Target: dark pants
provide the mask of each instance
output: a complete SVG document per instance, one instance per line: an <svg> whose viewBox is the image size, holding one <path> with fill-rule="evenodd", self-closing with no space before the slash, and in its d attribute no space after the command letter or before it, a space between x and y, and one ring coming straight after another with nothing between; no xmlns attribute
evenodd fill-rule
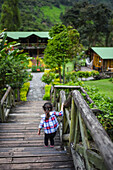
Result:
<svg viewBox="0 0 113 170"><path fill-rule="evenodd" d="M49 134L45 134L44 142L47 147L48 145L48 139L50 139L50 145L54 145L54 138L56 134L56 132Z"/></svg>

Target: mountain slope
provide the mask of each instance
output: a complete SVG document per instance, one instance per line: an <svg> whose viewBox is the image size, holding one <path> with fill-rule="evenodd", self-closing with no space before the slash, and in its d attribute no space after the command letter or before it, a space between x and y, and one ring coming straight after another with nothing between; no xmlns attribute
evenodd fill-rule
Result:
<svg viewBox="0 0 113 170"><path fill-rule="evenodd" d="M19 0L19 6L21 17L21 23L20 31L47 31L56 23L57 23L61 22L60 17L61 14L64 13L66 8L70 8L75 3L81 1L81 0L45 0L24 0ZM91 3L95 4L100 3L104 3L108 5L113 9L113 1L111 0L87 0ZM1 12L1 8L4 1L5 0L0 0L0 14ZM85 0L82 0L83 1Z"/></svg>

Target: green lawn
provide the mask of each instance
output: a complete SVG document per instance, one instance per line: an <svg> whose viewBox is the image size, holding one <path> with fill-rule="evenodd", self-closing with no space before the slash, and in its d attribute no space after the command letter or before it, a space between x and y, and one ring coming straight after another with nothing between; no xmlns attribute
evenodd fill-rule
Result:
<svg viewBox="0 0 113 170"><path fill-rule="evenodd" d="M102 79L100 80L88 81L84 81L84 83L90 86L95 86L99 88L100 93L104 94L108 97L113 98L113 84L110 80L109 82L109 79Z"/></svg>

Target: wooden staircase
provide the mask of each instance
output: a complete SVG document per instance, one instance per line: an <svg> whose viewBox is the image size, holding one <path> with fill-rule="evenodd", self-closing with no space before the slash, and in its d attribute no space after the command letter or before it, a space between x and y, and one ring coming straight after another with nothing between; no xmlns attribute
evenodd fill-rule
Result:
<svg viewBox="0 0 113 170"><path fill-rule="evenodd" d="M70 155L65 151L61 149L60 144L59 134L58 133L55 139L55 147L53 148L47 147L49 148L45 148L43 142L43 131L42 131L40 136L37 135L38 127L38 125L40 121L40 115L43 113L42 106L44 103L44 101L33 101L31 102L23 102L12 109L12 110L6 123L0 123L0 168L1 170L14 169L14 170L19 169L35 169L42 170L40 169L69 170L74 170L74 167L72 159Z"/></svg>

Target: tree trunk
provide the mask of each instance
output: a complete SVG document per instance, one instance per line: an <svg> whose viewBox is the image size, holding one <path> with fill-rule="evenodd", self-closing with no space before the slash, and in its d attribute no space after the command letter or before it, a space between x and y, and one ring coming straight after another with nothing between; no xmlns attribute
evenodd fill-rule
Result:
<svg viewBox="0 0 113 170"><path fill-rule="evenodd" d="M105 46L108 47L108 42L110 33L108 32L107 32L105 40Z"/></svg>
<svg viewBox="0 0 113 170"><path fill-rule="evenodd" d="M64 63L63 70L63 83L65 83L65 65Z"/></svg>
<svg viewBox="0 0 113 170"><path fill-rule="evenodd" d="M62 83L62 81L61 78L62 80L61 75L61 66L59 64L58 67L59 75L60 79L60 83Z"/></svg>

